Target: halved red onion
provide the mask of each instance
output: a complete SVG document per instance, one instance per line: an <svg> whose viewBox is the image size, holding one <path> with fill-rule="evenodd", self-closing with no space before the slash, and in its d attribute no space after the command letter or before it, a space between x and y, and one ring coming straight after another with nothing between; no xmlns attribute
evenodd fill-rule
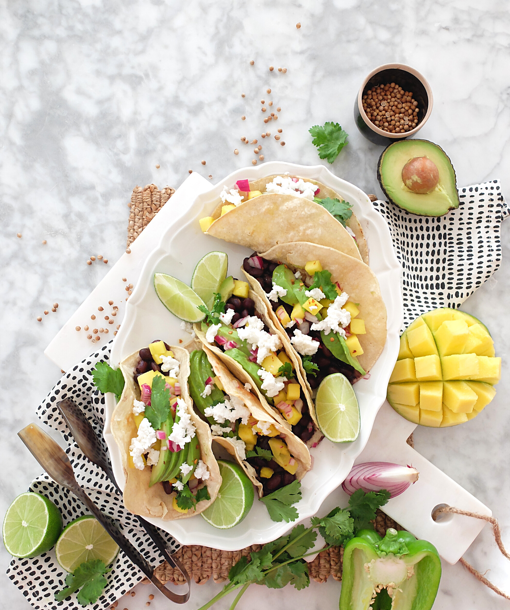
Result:
<svg viewBox="0 0 510 610"><path fill-rule="evenodd" d="M214 340L217 344L222 346L226 344L228 340L222 336L216 335L214 339Z"/></svg>
<svg viewBox="0 0 510 610"><path fill-rule="evenodd" d="M314 315L309 312L305 312L305 319L308 321L313 323L318 321L318 318Z"/></svg>
<svg viewBox="0 0 510 610"><path fill-rule="evenodd" d="M245 316L247 317L241 318L238 321L233 324L233 328L237 329L245 324L249 317L250 316Z"/></svg>
<svg viewBox="0 0 510 610"><path fill-rule="evenodd" d="M248 263L253 267L259 269L263 269L263 259L259 256L255 255L248 259Z"/></svg>
<svg viewBox="0 0 510 610"><path fill-rule="evenodd" d="M392 498L402 494L409 486L417 481L419 477L418 471L410 466L402 466L398 464L386 462L368 462L354 466L345 481L342 483L342 487L347 494L352 495L357 489L362 489L366 492L375 491L379 491L385 489L390 492Z"/></svg>
<svg viewBox="0 0 510 610"><path fill-rule="evenodd" d="M310 326L311 326L310 322L306 321L303 322L303 323L299 325L299 330L304 334L308 334L310 330Z"/></svg>
<svg viewBox="0 0 510 610"><path fill-rule="evenodd" d="M250 192L250 188L249 181L248 179L242 179L244 180L239 180L236 182L236 186L239 190L240 191L246 192Z"/></svg>

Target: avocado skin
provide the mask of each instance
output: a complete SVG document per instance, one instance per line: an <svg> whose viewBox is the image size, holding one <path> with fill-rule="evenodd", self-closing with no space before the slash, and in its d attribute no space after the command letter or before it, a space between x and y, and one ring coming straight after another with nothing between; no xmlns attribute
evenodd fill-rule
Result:
<svg viewBox="0 0 510 610"><path fill-rule="evenodd" d="M450 159L444 150L438 145L428 140L420 139L414 139L410 140L400 140L391 144L384 149L379 159L377 166L377 178L382 189L389 201L408 212L418 215L434 217L442 216L446 214L451 210L459 207L459 198L458 194L455 169ZM427 156L427 151L432 148L441 155L447 168L447 173L451 173L452 183L448 185L454 195L451 205L433 213L428 207L428 204L434 195L436 191L418 196L423 199L423 204L416 206L411 200L404 203L395 200L388 190L387 185L385 185L382 166L385 156L389 150L409 145L409 143L416 144L421 143L423 149L420 155L412 155L415 156ZM400 168L399 172L400 180L402 168ZM441 174L441 168L437 168L439 169Z"/></svg>

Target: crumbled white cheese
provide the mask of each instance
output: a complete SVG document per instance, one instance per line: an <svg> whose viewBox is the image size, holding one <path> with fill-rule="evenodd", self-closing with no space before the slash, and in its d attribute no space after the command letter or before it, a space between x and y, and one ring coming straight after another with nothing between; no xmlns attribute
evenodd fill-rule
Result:
<svg viewBox="0 0 510 610"><path fill-rule="evenodd" d="M268 397L272 397L276 396L279 392L283 390L285 386L284 382L288 379L284 377L275 378L270 372L262 368L258 371L258 375L262 378L263 382L261 388L261 389L265 391Z"/></svg>
<svg viewBox="0 0 510 610"><path fill-rule="evenodd" d="M315 193L319 188L319 187L309 182L299 179L296 181L289 177L277 176L274 180L266 185L266 192L271 193L288 194L296 196L296 197L305 198L313 201Z"/></svg>
<svg viewBox="0 0 510 610"><path fill-rule="evenodd" d="M143 454L147 452L156 441L156 433L148 419L144 418L140 424L137 436L132 438L129 450L131 456L132 456L134 465L137 470L144 470L144 463L142 457Z"/></svg>
<svg viewBox="0 0 510 610"><path fill-rule="evenodd" d="M312 324L311 330L315 330L324 331L325 335L327 335L332 331L337 333L344 337L347 335L343 329L351 322L351 316L350 312L342 308L348 299L348 295L344 292L339 296L337 297L333 303L329 306L327 316L324 320Z"/></svg>
<svg viewBox="0 0 510 610"><path fill-rule="evenodd" d="M267 294L267 298L272 301L277 302L279 297L283 297L287 295L287 290L273 282L272 286L272 290L268 293Z"/></svg>
<svg viewBox="0 0 510 610"><path fill-rule="evenodd" d="M182 398L177 398L177 403L176 418L180 419L174 423L169 439L169 440L177 444L182 448L194 438L196 433L195 427L192 421L185 402Z"/></svg>
<svg viewBox="0 0 510 610"><path fill-rule="evenodd" d="M134 415L138 415L144 412L146 407L145 403L136 399L134 399L132 411Z"/></svg>
<svg viewBox="0 0 510 610"><path fill-rule="evenodd" d="M213 384L207 384L206 383L204 391L199 395L203 398L205 398L210 395L213 389Z"/></svg>
<svg viewBox="0 0 510 610"><path fill-rule="evenodd" d="M230 441L234 446L241 460L245 460L246 458L246 446L245 442L241 439L232 438Z"/></svg>
<svg viewBox="0 0 510 610"><path fill-rule="evenodd" d="M252 387L250 383L246 383L245 382L244 387L249 393L252 389Z"/></svg>
<svg viewBox="0 0 510 610"><path fill-rule="evenodd" d="M220 425L216 424L212 424L214 425L211 425L211 433L215 436L222 436L227 433L231 432L231 428L229 427L224 427Z"/></svg>
<svg viewBox="0 0 510 610"><path fill-rule="evenodd" d="M180 371L180 362L176 359L171 356L162 355L161 358L162 359L161 370L163 372L169 372L169 376L177 379L179 375Z"/></svg>
<svg viewBox="0 0 510 610"><path fill-rule="evenodd" d="M285 327L286 328L292 328L296 323L296 321L294 320L292 320L286 324Z"/></svg>
<svg viewBox="0 0 510 610"><path fill-rule="evenodd" d="M258 430L259 429L263 436L267 436L270 434L271 430L271 423L269 422L258 421L257 426Z"/></svg>
<svg viewBox="0 0 510 610"><path fill-rule="evenodd" d="M231 189L229 190L227 186L224 186L223 190L220 195L222 202L224 203L226 202L231 203L237 206L243 203L242 197L237 189Z"/></svg>
<svg viewBox="0 0 510 610"><path fill-rule="evenodd" d="M294 335L291 339L291 342L298 353L302 355L314 355L318 350L320 343L314 340L308 335L304 334L298 329L294 330Z"/></svg>
<svg viewBox="0 0 510 610"><path fill-rule="evenodd" d="M160 451L151 448L147 456L147 465L152 466L157 465L160 455Z"/></svg>
<svg viewBox="0 0 510 610"><path fill-rule="evenodd" d="M191 338L195 338L196 334L191 323L182 321L180 324L180 328L186 332L191 335Z"/></svg>
<svg viewBox="0 0 510 610"><path fill-rule="evenodd" d="M246 327L238 329L238 333L240 338L247 341L249 343L255 344L257 342L260 332L263 331L264 324L262 320L255 316L250 316L246 321Z"/></svg>
<svg viewBox="0 0 510 610"><path fill-rule="evenodd" d="M261 364L266 357L282 347L281 338L277 335L272 335L266 331L263 330L264 324L257 316L252 316L248 318L246 327L238 329L239 337L251 344L252 349L258 348L257 357L257 363Z"/></svg>
<svg viewBox="0 0 510 610"><path fill-rule="evenodd" d="M305 291L305 295L314 299L317 301L319 301L325 298L325 295L320 288L313 288L313 289Z"/></svg>
<svg viewBox="0 0 510 610"><path fill-rule="evenodd" d="M210 474L208 469L205 463L201 460L199 460L199 462L194 474L197 479L206 480L209 478Z"/></svg>
<svg viewBox="0 0 510 610"><path fill-rule="evenodd" d="M209 343L214 343L214 339L216 335L218 330L221 326L221 324L214 324L216 325L211 325L208 329L206 333L206 341Z"/></svg>
<svg viewBox="0 0 510 610"><path fill-rule="evenodd" d="M225 313L221 313L220 316L220 320L226 325L227 325L231 324L232 320L232 319L235 314L236 313L234 309L230 308L231 309L227 309Z"/></svg>
<svg viewBox="0 0 510 610"><path fill-rule="evenodd" d="M357 239L356 238L355 234L350 227L346 226L345 228L346 230L353 239Z"/></svg>
<svg viewBox="0 0 510 610"><path fill-rule="evenodd" d="M220 424L224 423L227 421L233 422L240 419L243 424L247 423L250 416L250 411L245 406L242 400L234 396L225 396L225 400L211 407L207 407L204 412L206 417L213 417L214 420Z"/></svg>
<svg viewBox="0 0 510 610"><path fill-rule="evenodd" d="M184 476L188 475L193 469L193 466L188 464L185 462L181 465L180 470L181 474Z"/></svg>
<svg viewBox="0 0 510 610"><path fill-rule="evenodd" d="M296 270L295 274L294 272L294 275L296 279L300 279L301 277L301 272L299 270Z"/></svg>
<svg viewBox="0 0 510 610"><path fill-rule="evenodd" d="M183 487L184 489L184 484L180 481L176 481L173 485L174 488L178 491L182 491Z"/></svg>

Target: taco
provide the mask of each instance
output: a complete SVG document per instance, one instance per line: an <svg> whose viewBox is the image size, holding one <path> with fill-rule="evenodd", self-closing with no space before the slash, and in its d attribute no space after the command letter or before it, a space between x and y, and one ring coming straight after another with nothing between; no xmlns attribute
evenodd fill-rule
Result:
<svg viewBox="0 0 510 610"><path fill-rule="evenodd" d="M377 279L369 267L361 262L333 249L313 244L296 242L277 246L260 255L254 255L244 261L243 268L253 290L264 302L271 320L279 331L288 353L298 358L302 375L310 397L326 375L341 372L353 383L366 374L376 362L385 345L387 313ZM254 267L257 271L257 277L245 271ZM314 416L313 405L310 411Z"/></svg>
<svg viewBox="0 0 510 610"><path fill-rule="evenodd" d="M299 360L292 350L288 350L270 317L263 299L257 294L250 290L247 282L236 281L236 293L246 295L242 298L233 295L222 304L217 294L213 309L202 322L194 325L196 335L205 347L222 361L235 377L257 396L263 409L279 423L291 431L308 446L315 446L323 436L311 416L305 394L301 385L302 378L299 369ZM217 308L226 308L222 313Z"/></svg>
<svg viewBox="0 0 510 610"><path fill-rule="evenodd" d="M297 480L301 480L311 466L310 452L304 443L263 409L258 399L249 391L242 384L206 346L195 342L187 348L192 349L190 357L190 393L196 408L210 426L213 440L226 449L238 462L257 489L259 496L271 493Z"/></svg>
<svg viewBox="0 0 510 610"><path fill-rule="evenodd" d="M303 241L331 247L368 263L368 246L360 224L351 209L351 205L332 189L314 180L289 176L272 175L255 181L241 180L236 183L236 189L224 188L219 201L211 216L201 220L202 229L209 235L248 247L258 252L263 252L280 243Z"/></svg>
<svg viewBox="0 0 510 610"><path fill-rule="evenodd" d="M212 451L210 427L194 413L188 389L189 365L188 353L182 347L171 347L162 341L156 341L127 358L120 365L125 381L124 391L112 415L111 426L113 435L120 449L126 480L123 494L125 507L132 513L146 517L156 517L165 520L179 519L193 516L205 510L216 498L221 482L218 465Z"/></svg>

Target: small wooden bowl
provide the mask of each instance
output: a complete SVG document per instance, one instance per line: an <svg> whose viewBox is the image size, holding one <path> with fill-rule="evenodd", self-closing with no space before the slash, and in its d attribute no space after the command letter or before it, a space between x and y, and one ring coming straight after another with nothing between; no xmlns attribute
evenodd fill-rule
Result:
<svg viewBox="0 0 510 610"><path fill-rule="evenodd" d="M394 141L405 139L416 134L427 121L432 111L433 103L432 91L428 82L419 72L408 66L401 64L385 64L373 70L365 79L359 91L354 107L354 119L361 134L373 143L386 146ZM362 98L367 92L375 86L388 84L393 82L408 91L413 93L413 99L417 101L419 110L417 127L405 133L390 133L372 123L367 116L363 107Z"/></svg>

